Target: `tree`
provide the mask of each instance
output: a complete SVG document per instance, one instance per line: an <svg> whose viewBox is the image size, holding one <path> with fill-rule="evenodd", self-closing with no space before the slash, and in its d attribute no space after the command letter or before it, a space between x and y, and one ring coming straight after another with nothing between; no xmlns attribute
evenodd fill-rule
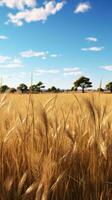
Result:
<svg viewBox="0 0 112 200"><path fill-rule="evenodd" d="M71 91L77 91L77 88L73 86L71 89Z"/></svg>
<svg viewBox="0 0 112 200"><path fill-rule="evenodd" d="M78 88L81 87L82 89L82 93L84 93L86 88L91 88L92 86L92 82L90 82L90 79L86 77L83 76L81 77L77 80L74 82L74 88Z"/></svg>
<svg viewBox="0 0 112 200"><path fill-rule="evenodd" d="M15 93L16 91L16 89L14 88L10 88L6 91L9 93Z"/></svg>
<svg viewBox="0 0 112 200"><path fill-rule="evenodd" d="M106 85L106 89L110 91L112 94L112 82L110 82Z"/></svg>
<svg viewBox="0 0 112 200"><path fill-rule="evenodd" d="M22 84L21 84L16 88L19 90L23 93L27 92L28 90L27 84L26 86L23 82Z"/></svg>
<svg viewBox="0 0 112 200"><path fill-rule="evenodd" d="M32 92L36 92L36 85L31 85L29 88L30 91Z"/></svg>
<svg viewBox="0 0 112 200"><path fill-rule="evenodd" d="M99 92L104 92L104 89L100 87L96 90Z"/></svg>
<svg viewBox="0 0 112 200"><path fill-rule="evenodd" d="M0 87L0 92L2 93L6 92L9 88L7 85L4 85Z"/></svg>
<svg viewBox="0 0 112 200"><path fill-rule="evenodd" d="M44 85L41 81L36 84L30 86L29 89L30 91L35 92L39 92L46 87Z"/></svg>
<svg viewBox="0 0 112 200"><path fill-rule="evenodd" d="M46 87L44 85L41 81L37 83L36 86L36 91L40 92L40 91Z"/></svg>
<svg viewBox="0 0 112 200"><path fill-rule="evenodd" d="M61 89L54 87L56 86L52 86L52 87L48 89L48 92L59 92L60 90Z"/></svg>

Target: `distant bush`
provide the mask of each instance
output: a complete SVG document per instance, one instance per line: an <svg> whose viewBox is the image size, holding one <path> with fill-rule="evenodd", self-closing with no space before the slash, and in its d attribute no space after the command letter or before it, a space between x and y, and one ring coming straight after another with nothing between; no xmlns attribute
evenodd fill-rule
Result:
<svg viewBox="0 0 112 200"><path fill-rule="evenodd" d="M100 92L104 92L104 89L102 88L98 88L97 91Z"/></svg>
<svg viewBox="0 0 112 200"><path fill-rule="evenodd" d="M15 93L17 90L14 88L9 88L7 91L7 93Z"/></svg>
<svg viewBox="0 0 112 200"><path fill-rule="evenodd" d="M55 86L50 87L52 88L48 88L48 92L60 92L60 89L55 87Z"/></svg>
<svg viewBox="0 0 112 200"><path fill-rule="evenodd" d="M71 91L77 91L78 90L76 86L75 88L74 85L71 89Z"/></svg>

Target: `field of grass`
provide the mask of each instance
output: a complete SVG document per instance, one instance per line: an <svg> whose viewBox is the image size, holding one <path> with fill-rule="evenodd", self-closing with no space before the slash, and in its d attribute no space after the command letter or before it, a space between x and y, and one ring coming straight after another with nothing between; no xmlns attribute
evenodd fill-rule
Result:
<svg viewBox="0 0 112 200"><path fill-rule="evenodd" d="M0 200L111 200L112 196L112 95L110 94L91 93L85 94L68 93L58 94L49 94L28 95L21 95L17 94L13 95L1 95L0 98Z"/></svg>

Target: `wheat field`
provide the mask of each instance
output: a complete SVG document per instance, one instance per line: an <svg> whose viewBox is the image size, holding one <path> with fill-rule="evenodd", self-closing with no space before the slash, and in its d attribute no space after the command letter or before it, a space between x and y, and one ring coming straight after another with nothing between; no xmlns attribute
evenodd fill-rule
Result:
<svg viewBox="0 0 112 200"><path fill-rule="evenodd" d="M0 96L0 167L0 200L112 200L112 102L112 94L90 93L81 94L72 92L74 93L50 94L25 95L17 94L5 94Z"/></svg>

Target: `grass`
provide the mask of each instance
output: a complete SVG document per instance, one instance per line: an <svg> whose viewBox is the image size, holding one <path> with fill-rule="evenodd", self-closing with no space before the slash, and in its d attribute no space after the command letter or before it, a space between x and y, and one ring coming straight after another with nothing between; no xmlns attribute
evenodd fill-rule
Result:
<svg viewBox="0 0 112 200"><path fill-rule="evenodd" d="M86 94L66 93L64 94L49 94L27 95L1 95L0 98L0 161L0 200L102 200L111 199L112 193L112 103L112 95L95 93L93 94Z"/></svg>

